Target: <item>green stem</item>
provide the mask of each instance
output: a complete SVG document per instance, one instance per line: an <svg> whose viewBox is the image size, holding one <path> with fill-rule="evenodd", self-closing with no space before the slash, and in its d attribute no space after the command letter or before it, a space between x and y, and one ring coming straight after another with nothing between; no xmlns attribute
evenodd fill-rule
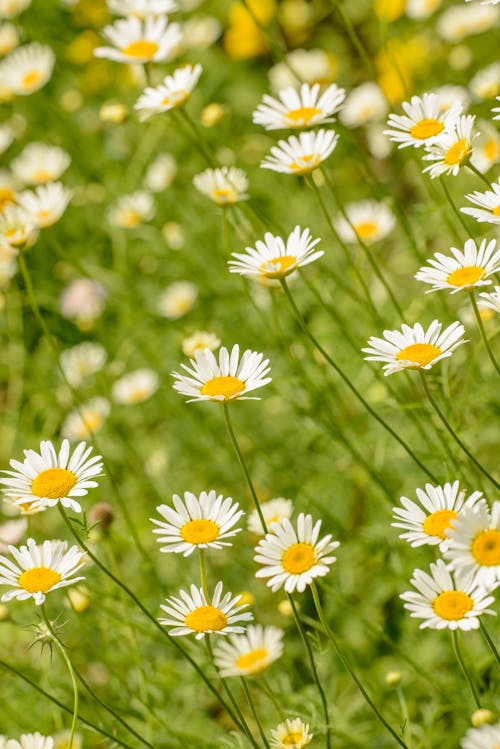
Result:
<svg viewBox="0 0 500 749"><path fill-rule="evenodd" d="M402 729L402 734L404 739L407 743L409 749L412 747L410 724L410 718L407 703L402 689L399 684L397 687L397 693L403 718L404 724L404 729Z"/></svg>
<svg viewBox="0 0 500 749"><path fill-rule="evenodd" d="M265 676L261 674L260 679L260 685L262 689L272 703L281 722L285 721L285 716L281 706Z"/></svg>
<svg viewBox="0 0 500 749"><path fill-rule="evenodd" d="M488 341L485 329L483 323L473 291L470 294L471 302L473 309L476 321L479 328L482 340L490 360L498 374L500 375L500 367L498 363L495 358Z"/></svg>
<svg viewBox="0 0 500 749"><path fill-rule="evenodd" d="M199 548L199 557L200 579L200 584L206 598L207 602L209 601L209 597L207 584L206 571L204 552L204 549Z"/></svg>
<svg viewBox="0 0 500 749"><path fill-rule="evenodd" d="M351 20L345 11L342 4L339 0L332 0L332 2L342 20L348 35L351 41L364 63L373 79L377 79L378 75L375 67L353 25Z"/></svg>
<svg viewBox="0 0 500 749"><path fill-rule="evenodd" d="M453 648L457 661L468 686L477 709L481 709L481 703L474 684L468 672L459 647L457 632L456 630L451 630Z"/></svg>
<svg viewBox="0 0 500 749"><path fill-rule="evenodd" d="M177 111L179 115L184 121L193 134L195 143L203 156L211 167L215 167L215 162L213 157L205 147L203 138L195 122L183 107L182 107L175 111Z"/></svg>
<svg viewBox="0 0 500 749"><path fill-rule="evenodd" d="M481 173L470 161L466 163L466 167L482 180L487 186L490 192L492 187L489 181L483 173Z"/></svg>
<svg viewBox="0 0 500 749"><path fill-rule="evenodd" d="M484 624L480 618L479 620L482 633L496 661L498 666L500 667L500 655L495 645L493 640L489 634Z"/></svg>
<svg viewBox="0 0 500 749"><path fill-rule="evenodd" d="M241 675L240 679L251 711L258 728L261 738L266 748L266 749L270 749L270 747L258 715L252 698L245 678Z"/></svg>
<svg viewBox="0 0 500 749"><path fill-rule="evenodd" d="M471 233L462 215L456 206L452 198L445 181L445 178L441 175L439 178L442 188L451 207L454 213L465 232L466 236L469 237Z"/></svg>

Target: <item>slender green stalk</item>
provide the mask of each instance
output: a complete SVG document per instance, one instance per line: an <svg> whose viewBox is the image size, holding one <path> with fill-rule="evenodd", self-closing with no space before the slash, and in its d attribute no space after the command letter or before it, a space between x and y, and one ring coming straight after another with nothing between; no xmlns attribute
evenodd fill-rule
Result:
<svg viewBox="0 0 500 749"><path fill-rule="evenodd" d="M241 675L240 680L251 711L258 728L260 735L266 749L270 749L270 747L267 739L262 725L257 712L249 689L245 678Z"/></svg>
<svg viewBox="0 0 500 749"><path fill-rule="evenodd" d="M193 134L194 142L201 153L211 167L215 166L214 158L204 145L204 140L195 122L188 113L184 107L180 107L177 111L180 117L187 125Z"/></svg>
<svg viewBox="0 0 500 749"><path fill-rule="evenodd" d="M403 739L405 740L408 746L408 749L412 749L411 730L411 726L409 713L407 703L401 685L398 684L397 689L397 693L403 718L404 723L404 727L402 730Z"/></svg>
<svg viewBox="0 0 500 749"><path fill-rule="evenodd" d="M351 20L343 7L341 0L331 0L338 13L341 18L348 35L354 47L360 56L373 79L377 79L378 75L374 64L370 57L365 49L364 45L354 27Z"/></svg>
<svg viewBox="0 0 500 749"><path fill-rule="evenodd" d="M200 584L208 603L209 597L207 584L206 569L204 551L204 549L200 548L198 549L199 557L200 579Z"/></svg>
<svg viewBox="0 0 500 749"><path fill-rule="evenodd" d="M500 655L495 645L493 640L489 634L481 618L479 620L482 633L496 661L498 666L500 667Z"/></svg>
<svg viewBox="0 0 500 749"><path fill-rule="evenodd" d="M454 213L465 232L467 238L471 233L462 215L456 206L453 200L446 184L445 179L442 175L439 178L442 188L451 207Z"/></svg>
<svg viewBox="0 0 500 749"><path fill-rule="evenodd" d="M489 344L485 329L483 323L473 291L470 294L471 302L478 327L479 328L482 340L490 360L498 374L500 375L500 367L497 361Z"/></svg>
<svg viewBox="0 0 500 749"><path fill-rule="evenodd" d="M466 681L472 697L475 704L478 709L481 709L481 703L474 683L468 672L459 647L457 632L456 630L451 630L453 648L458 664Z"/></svg>
<svg viewBox="0 0 500 749"><path fill-rule="evenodd" d="M470 161L468 162L467 162L465 166L483 181L487 186L489 190L490 192L492 187L489 181L483 173L481 173Z"/></svg>
<svg viewBox="0 0 500 749"><path fill-rule="evenodd" d="M272 703L281 722L285 721L285 716L281 705L277 699L272 688L268 682L267 678L263 675L260 674L259 685Z"/></svg>

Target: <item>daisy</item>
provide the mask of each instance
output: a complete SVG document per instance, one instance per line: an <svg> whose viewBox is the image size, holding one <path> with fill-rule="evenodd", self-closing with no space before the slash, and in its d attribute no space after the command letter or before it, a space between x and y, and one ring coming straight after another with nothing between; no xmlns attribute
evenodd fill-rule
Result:
<svg viewBox="0 0 500 749"><path fill-rule="evenodd" d="M9 125L3 123L0 127L0 154L3 154L8 148L12 142L14 138L14 133Z"/></svg>
<svg viewBox="0 0 500 749"><path fill-rule="evenodd" d="M233 528L244 513L230 497L224 498L222 494L217 495L215 489L208 492L202 492L198 497L190 492L184 492L184 501L176 493L172 497L175 509L163 504L155 508L167 522L151 519L158 527L154 529L153 533L158 534L157 542L167 544L160 548L160 552L175 552L188 556L196 549L212 548L219 549L225 546L231 546L231 543L223 540L233 536L240 532L241 528Z"/></svg>
<svg viewBox="0 0 500 749"><path fill-rule="evenodd" d="M128 16L134 16L139 19L144 20L148 17L161 16L167 15L176 11L178 6L175 0L107 0L108 10L115 15L127 17Z"/></svg>
<svg viewBox="0 0 500 749"><path fill-rule="evenodd" d="M493 725L485 724L478 728L470 728L460 743L461 749L496 749L500 744L500 722Z"/></svg>
<svg viewBox="0 0 500 749"><path fill-rule="evenodd" d="M477 72L470 82L469 87L474 96L479 99L494 99L500 92L500 63L496 62Z"/></svg>
<svg viewBox="0 0 500 749"><path fill-rule="evenodd" d="M172 636L177 636L195 633L196 639L201 639L207 634L213 633L221 635L226 635L231 633L240 634L245 631L245 626L236 623L254 619L252 613L241 611L247 604L239 604L241 595L234 596L230 593L226 593L222 598L223 583L219 581L216 586L211 602L209 603L202 589L191 584L189 593L184 590L179 591L180 598L171 597L166 599L166 605L161 605L161 607L169 617L159 619L161 624L175 627L168 632Z"/></svg>
<svg viewBox="0 0 500 749"><path fill-rule="evenodd" d="M128 373L115 382L112 387L112 399L118 403L125 404L135 404L143 402L151 397L159 387L160 381L158 374L152 370L144 368Z"/></svg>
<svg viewBox="0 0 500 749"><path fill-rule="evenodd" d="M450 129L458 118L462 110L460 103L456 102L448 110L443 110L440 97L434 93L426 93L421 97L413 96L410 102L403 102L402 105L405 115L390 114L387 124L392 128L384 132L391 140L400 144L399 149L412 146L416 148L434 143L440 135Z"/></svg>
<svg viewBox="0 0 500 749"><path fill-rule="evenodd" d="M193 358L196 350L206 348L212 351L220 347L221 341L216 334L206 331L196 331L182 341L182 352L189 358Z"/></svg>
<svg viewBox="0 0 500 749"><path fill-rule="evenodd" d="M171 185L177 173L177 164L175 159L171 154L163 153L158 155L154 161L148 167L145 177L144 182L148 189L155 193L164 191Z"/></svg>
<svg viewBox="0 0 500 749"><path fill-rule="evenodd" d="M191 367L181 364L182 368L187 372L188 376L173 371L172 375L176 380L173 386L176 391L184 395L193 396L187 402L206 400L224 402L235 399L261 399L246 396L246 394L271 382L271 378L265 376L270 372L269 359L264 359L264 354L246 349L240 360L239 347L236 343L230 352L223 346L219 351L218 363L214 354L208 349L199 349L194 352L194 358L190 360Z"/></svg>
<svg viewBox="0 0 500 749"><path fill-rule="evenodd" d="M153 197L149 192L141 190L132 194L120 196L115 205L110 208L108 215L108 219L111 224L122 228L131 229L146 221L150 220L155 215L155 205Z"/></svg>
<svg viewBox="0 0 500 749"><path fill-rule="evenodd" d="M406 15L410 18L415 19L422 19L427 18L434 13L436 9L440 6L442 0L408 0L405 10Z"/></svg>
<svg viewBox="0 0 500 749"><path fill-rule="evenodd" d="M399 537L406 540L414 547L425 545L440 545L441 552L446 546L449 531L452 525L463 509L474 506L482 497L482 492L474 491L467 499L465 490L461 490L457 479L453 484L447 483L443 486L433 486L429 483L425 485L425 491L417 487L416 492L418 504L403 496L399 499L404 508L394 507L393 511L395 520L391 525L406 530Z"/></svg>
<svg viewBox="0 0 500 749"><path fill-rule="evenodd" d="M134 108L140 111L140 120L145 121L153 115L171 110L179 107L186 102L197 83L202 71L202 66L198 64L194 66L187 65L174 71L174 73L165 77L161 85L154 87L147 87L136 103Z"/></svg>
<svg viewBox="0 0 500 749"><path fill-rule="evenodd" d="M31 734L22 734L19 741L11 739L6 742L5 749L53 749L54 745L54 741L52 737L44 737L38 732Z"/></svg>
<svg viewBox="0 0 500 749"><path fill-rule="evenodd" d="M246 254L232 253L233 261L229 261L230 272L248 276L255 279L266 278L270 279L283 278L289 275L301 267L313 262L323 255L324 251L315 251L314 249L321 240L312 238L309 228L302 230L300 226L296 226L292 233L285 240L268 232L264 235L264 241L257 241L255 248L246 247Z"/></svg>
<svg viewBox="0 0 500 749"><path fill-rule="evenodd" d="M337 63L334 56L320 49L296 49L286 54L284 61L278 63L271 68L268 74L272 90L278 92L282 89L291 86L298 88L303 80L311 85L317 83L325 85L332 82L336 75Z"/></svg>
<svg viewBox="0 0 500 749"><path fill-rule="evenodd" d="M415 276L416 280L433 285L427 293L438 290L447 289L453 294L463 290L469 291L477 287L492 284L488 277L500 270L500 250L495 239L489 241L483 238L478 249L473 239L468 239L465 243L463 252L454 247L450 248L454 257L450 257L440 253L434 253L434 259L427 260L432 267L425 266L420 269Z"/></svg>
<svg viewBox="0 0 500 749"><path fill-rule="evenodd" d="M500 120L500 107L497 107L492 109L492 113L495 113L495 116L493 118L493 120ZM496 100L500 102L500 96L498 96L497 95Z"/></svg>
<svg viewBox="0 0 500 749"><path fill-rule="evenodd" d="M245 634L230 636L227 641L221 641L214 647L214 662L222 677L241 676L249 676L259 673L267 668L282 655L283 649L282 639L284 634L283 630L273 626L254 625L250 624Z"/></svg>
<svg viewBox="0 0 500 749"><path fill-rule="evenodd" d="M499 13L497 8L489 7L475 2L474 5L466 6L453 5L444 11L439 18L437 25L437 30L439 35L448 42L455 43L459 42L469 35L482 33L495 25L498 21L499 17Z"/></svg>
<svg viewBox="0 0 500 749"><path fill-rule="evenodd" d="M293 505L292 500L283 498L275 498L260 504L260 509L265 522L266 526L270 527L272 523L281 523L283 519L290 519L293 512ZM255 508L249 516L247 525L249 531L255 534L263 535L262 526L259 516Z"/></svg>
<svg viewBox="0 0 500 749"><path fill-rule="evenodd" d="M302 749L312 740L313 736L309 731L309 725L304 723L300 718L289 719L278 725L277 729L271 730L271 734L270 745L271 749Z"/></svg>
<svg viewBox="0 0 500 749"><path fill-rule="evenodd" d="M500 161L500 135L496 127L487 121L479 119L478 124L480 132L474 144L474 150L471 159L471 165L483 174L490 170L490 168Z"/></svg>
<svg viewBox="0 0 500 749"><path fill-rule="evenodd" d="M496 182L491 184L492 189L485 192L476 191L464 196L468 201L480 207L478 208L468 208L470 207L461 208L461 212L474 217L479 222L485 222L495 224L500 224L500 177Z"/></svg>
<svg viewBox="0 0 500 749"><path fill-rule="evenodd" d="M381 121L387 115L387 101L380 87L374 82L365 82L354 89L350 92L338 117L346 127L353 128L369 123Z"/></svg>
<svg viewBox="0 0 500 749"><path fill-rule="evenodd" d="M484 308L492 309L497 312L500 312L500 286L495 286L494 292L490 293L483 293L479 294L478 306Z"/></svg>
<svg viewBox="0 0 500 749"><path fill-rule="evenodd" d="M323 161L331 155L337 144L339 136L332 130L319 130L318 132L310 131L301 133L298 137L293 135L286 140L279 140L278 145L271 148L271 156L267 156L261 163L260 167L283 173L304 175L319 167Z"/></svg>
<svg viewBox="0 0 500 749"><path fill-rule="evenodd" d="M3 61L0 65L0 78L4 87L16 95L30 95L44 86L51 77L55 61L55 56L51 48L36 42L14 49Z"/></svg>
<svg viewBox="0 0 500 749"><path fill-rule="evenodd" d="M27 521L25 517L18 519L9 520L0 524L0 553L7 553L9 545L14 545L20 542L27 530Z"/></svg>
<svg viewBox="0 0 500 749"><path fill-rule="evenodd" d="M107 357L107 353L103 346L98 343L89 341L85 341L69 349L64 350L60 356L60 364L66 379L72 387L79 387L85 379L91 375L101 371L105 364Z"/></svg>
<svg viewBox="0 0 500 749"><path fill-rule="evenodd" d="M432 179L445 174L456 176L462 166L468 162L472 154L472 143L478 134L472 134L476 116L468 115L459 117L453 127L437 139L433 144L426 147L427 154L423 156L423 160L436 162L423 169L423 173L429 172Z"/></svg>
<svg viewBox="0 0 500 749"><path fill-rule="evenodd" d="M453 323L442 332L442 324L435 319L426 331L418 322L413 327L403 324L401 330L384 330L384 338L371 337L368 342L369 347L361 350L368 355L364 360L386 362L383 368L386 376L407 368L428 370L443 358L449 357L458 346L466 342L462 337L465 331L464 326L457 321Z"/></svg>
<svg viewBox="0 0 500 749"><path fill-rule="evenodd" d="M32 0L0 0L0 18L13 18L23 12L30 4Z"/></svg>
<svg viewBox="0 0 500 749"><path fill-rule="evenodd" d="M16 248L29 248L34 244L38 236L38 231L33 216L21 206L8 204L0 215L0 240Z"/></svg>
<svg viewBox="0 0 500 749"><path fill-rule="evenodd" d="M193 178L193 183L197 190L208 197L218 205L224 206L248 199L248 195L246 192L248 188L248 179L245 172L239 168L223 166L225 167L214 169L207 169Z"/></svg>
<svg viewBox="0 0 500 749"><path fill-rule="evenodd" d="M256 547L254 560L264 566L256 572L256 577L270 578L266 583L274 592L284 586L286 593L292 593L296 590L301 593L312 583L315 577L324 577L329 571L329 566L336 561L336 556L327 556L339 546L339 542L333 542L331 533L318 541L322 521L318 520L313 526L312 516L300 513L297 520L297 529L295 529L289 519L285 518L279 523L272 524L271 529Z"/></svg>
<svg viewBox="0 0 500 749"><path fill-rule="evenodd" d="M54 182L49 184L40 186L34 191L25 191L21 193L18 198L18 202L28 213L32 215L38 228L46 228L51 226L57 222L63 214L71 198L72 194L71 190L67 189L59 182Z"/></svg>
<svg viewBox="0 0 500 749"><path fill-rule="evenodd" d="M335 228L343 241L352 243L360 240L366 244L371 244L385 238L393 229L395 225L395 217L386 203L373 200L367 200L348 204L344 207L347 217L339 216L335 221Z"/></svg>
<svg viewBox="0 0 500 749"><path fill-rule="evenodd" d="M476 574L478 580L485 586L495 585L495 581L500 581L500 501L494 502L490 512L486 500L482 499L479 503L461 514L454 523L448 534L450 539L444 554L445 558L456 571L471 571Z"/></svg>
<svg viewBox="0 0 500 749"><path fill-rule="evenodd" d="M9 462L14 471L3 471L7 478L0 478L0 483L7 487L5 493L7 497L16 497L16 506L28 502L34 502L38 505L52 507L60 502L63 507L72 509L76 512L81 512L81 507L74 497L81 497L87 494L89 489L98 485L94 478L101 474L103 465L99 455L90 456L93 447L86 447L86 442L81 442L70 457L70 445L66 438L62 443L58 454L51 441L41 441L40 446L40 453L30 450L24 450L25 459L22 463L13 459Z"/></svg>
<svg viewBox="0 0 500 749"><path fill-rule="evenodd" d="M16 181L10 173L5 170L0 170L0 213L6 205L17 202Z"/></svg>
<svg viewBox="0 0 500 749"><path fill-rule="evenodd" d="M27 145L18 157L12 161L10 166L15 177L25 184L32 184L36 185L43 184L57 180L69 166L71 159L67 152L60 148L49 146L44 143L34 142Z"/></svg>
<svg viewBox="0 0 500 749"><path fill-rule="evenodd" d="M113 47L99 47L94 50L95 56L109 59L122 63L136 63L157 62L165 60L170 57L172 52L181 40L181 31L178 23L169 23L165 16L153 17L148 15L143 22L133 15L117 21L112 25L104 26L103 34Z"/></svg>
<svg viewBox="0 0 500 749"><path fill-rule="evenodd" d="M470 104L470 96L468 91L464 86L448 84L435 89L432 93L438 95L440 99L439 106L442 111L447 111L457 102L459 102L463 111L467 110Z"/></svg>
<svg viewBox="0 0 500 749"><path fill-rule="evenodd" d="M271 130L291 128L304 128L334 121L333 114L339 111L345 96L345 91L334 84L327 87L320 96L320 84L317 83L311 86L304 82L298 91L292 86L284 88L278 92L278 100L268 95L263 95L263 103L259 104L253 115L254 124L262 125L267 130Z"/></svg>
<svg viewBox="0 0 500 749"><path fill-rule="evenodd" d="M175 320L187 314L192 308L198 296L198 287L193 283L189 281L178 281L169 285L160 296L157 303L157 310L160 315L169 319Z"/></svg>
<svg viewBox="0 0 500 749"><path fill-rule="evenodd" d="M97 281L87 278L77 278L68 285L63 292L60 299L60 305L61 313L64 317L75 320L78 325L85 328L90 326L101 314L104 308L106 302L107 292L104 286Z"/></svg>
<svg viewBox="0 0 500 749"><path fill-rule="evenodd" d="M91 438L103 425L110 412L110 404L105 398L99 397L95 397L68 414L61 427L61 432L62 436L70 440L86 440Z"/></svg>
<svg viewBox="0 0 500 749"><path fill-rule="evenodd" d="M443 629L447 628L453 630L460 629L465 631L479 628L479 616L486 613L495 614L487 607L495 601L494 596L489 595L489 591L481 585L479 578L472 572L457 571L453 578L443 560L439 559L436 563L430 565L430 575L416 568L410 582L418 590L401 594L400 598L405 601L405 608L411 612L410 616L426 620L420 626L420 628Z"/></svg>

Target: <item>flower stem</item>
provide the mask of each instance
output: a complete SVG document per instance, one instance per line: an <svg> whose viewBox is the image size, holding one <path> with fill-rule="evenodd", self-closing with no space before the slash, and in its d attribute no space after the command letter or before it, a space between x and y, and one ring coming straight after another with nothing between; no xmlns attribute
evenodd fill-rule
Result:
<svg viewBox="0 0 500 749"><path fill-rule="evenodd" d="M477 708L481 710L481 703L473 681L468 672L459 647L457 632L456 630L451 630L453 648L457 661L471 693L473 699Z"/></svg>
<svg viewBox="0 0 500 749"><path fill-rule="evenodd" d="M209 599L206 574L206 569L204 553L203 549L199 548L198 552L199 552L200 581L200 583L208 603Z"/></svg>
<svg viewBox="0 0 500 749"><path fill-rule="evenodd" d="M445 194L449 204L458 220L464 230L467 237L469 237L471 233L462 215L456 206L452 198L445 181L444 177L440 175L439 179L443 190Z"/></svg>
<svg viewBox="0 0 500 749"><path fill-rule="evenodd" d="M500 375L500 367L498 363L495 358L488 341L486 333L477 303L473 292L470 294L471 302L476 320L477 324L479 328L482 340L486 350L491 362L499 375Z"/></svg>
<svg viewBox="0 0 500 749"><path fill-rule="evenodd" d="M257 713L253 700L245 678L242 675L240 678L250 709L258 727L259 732L266 749L270 749L270 747L264 731L260 720Z"/></svg>
<svg viewBox="0 0 500 749"><path fill-rule="evenodd" d="M495 645L493 640L489 634L484 624L480 618L479 620L482 633L496 661L498 666L500 667L500 655Z"/></svg>
<svg viewBox="0 0 500 749"><path fill-rule="evenodd" d="M491 191L491 185L489 181L484 174L479 171L469 160L465 165L465 166L483 181L487 186L490 191Z"/></svg>

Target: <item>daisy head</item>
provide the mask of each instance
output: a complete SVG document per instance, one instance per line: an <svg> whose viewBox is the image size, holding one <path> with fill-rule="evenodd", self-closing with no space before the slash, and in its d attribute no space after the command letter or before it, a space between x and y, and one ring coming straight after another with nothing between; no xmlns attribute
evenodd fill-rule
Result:
<svg viewBox="0 0 500 749"><path fill-rule="evenodd" d="M469 115L459 117L452 127L438 138L433 144L426 146L427 154L423 156L423 160L434 162L422 171L428 172L433 179L445 174L456 176L462 166L468 163L472 154L472 145L478 134L473 132L475 116Z"/></svg>
<svg viewBox="0 0 500 749"><path fill-rule="evenodd" d="M275 729L271 730L271 734L270 745L271 749L302 749L312 740L313 735L309 730L309 725L304 723L300 718L286 720Z"/></svg>
<svg viewBox="0 0 500 749"><path fill-rule="evenodd" d="M76 546L68 547L66 541L45 541L39 546L31 537L25 546L18 547L8 546L13 559L0 555L0 585L7 585L12 588L1 596L1 601L9 601L15 598L19 600L25 600L32 597L37 605L43 604L47 593L53 590L70 585L85 578L72 576L85 564L85 554Z"/></svg>
<svg viewBox="0 0 500 749"><path fill-rule="evenodd" d="M32 0L0 0L0 18L14 18L25 10L30 4Z"/></svg>
<svg viewBox="0 0 500 749"><path fill-rule="evenodd" d="M283 89L278 92L278 99L267 95L263 95L263 102L257 108L253 114L253 122L263 126L267 130L285 129L290 128L297 129L311 127L321 124L335 121L332 115L339 110L345 97L345 91L334 84L329 85L320 95L320 84L309 85L308 83L303 83L298 91L292 86Z"/></svg>
<svg viewBox="0 0 500 749"><path fill-rule="evenodd" d="M449 539L444 554L445 558L456 571L473 571L484 586L491 586L500 581L500 501L494 502L490 512L487 501L483 499L474 506L466 510L457 518L449 532Z"/></svg>
<svg viewBox="0 0 500 749"><path fill-rule="evenodd" d="M493 725L485 724L477 728L470 728L460 742L461 749L496 749L500 744L500 722Z"/></svg>
<svg viewBox="0 0 500 749"><path fill-rule="evenodd" d="M152 396L158 388L161 380L155 371L148 369L140 369L128 373L115 382L112 387L112 397L115 402L123 404L131 405L144 402Z"/></svg>
<svg viewBox="0 0 500 749"><path fill-rule="evenodd" d="M449 532L454 522L462 511L466 508L474 506L482 497L482 492L476 491L467 496L465 490L461 490L457 479L453 484L447 483L443 486L425 485L425 490L418 488L416 492L418 502L414 502L404 496L399 499L403 507L393 507L395 522L391 525L405 530L399 537L406 540L414 547L422 545L440 545L441 552L446 546Z"/></svg>
<svg viewBox="0 0 500 749"><path fill-rule="evenodd" d="M346 217L340 215L335 221L335 229L344 242L352 243L360 240L368 245L383 239L393 230L395 223L395 216L385 202L368 200L347 204L345 208Z"/></svg>
<svg viewBox="0 0 500 749"><path fill-rule="evenodd" d="M247 397L248 393L271 382L271 378L265 376L270 372L269 359L264 359L264 355L247 349L240 358L238 345L234 345L230 353L224 346L220 349L218 358L208 349L197 349L194 353L194 359L190 359L191 366L180 364L187 374L173 372L172 374L176 381L173 386L176 391L184 395L190 396L189 402L204 400L224 402L236 399L260 399Z"/></svg>
<svg viewBox="0 0 500 749"><path fill-rule="evenodd" d="M310 131L301 133L298 137L293 135L287 140L279 140L278 145L271 148L271 156L267 156L261 163L260 167L283 173L301 175L307 174L319 167L334 150L337 144L339 136L333 130L319 130L318 132Z"/></svg>
<svg viewBox="0 0 500 749"><path fill-rule="evenodd" d="M374 82L365 82L351 91L348 95L340 114L339 118L346 127L353 128L370 123L378 122L386 116L387 112L387 101L380 87Z"/></svg>
<svg viewBox="0 0 500 749"><path fill-rule="evenodd" d="M283 498L275 498L260 504L260 509L265 522L266 526L270 527L272 523L280 523L284 519L290 519L293 512L293 505L292 500ZM259 535L263 535L262 526L257 510L255 508L249 515L247 524L249 532Z"/></svg>
<svg viewBox="0 0 500 749"><path fill-rule="evenodd" d="M33 218L38 228L48 228L57 222L61 217L65 211L71 198L72 192L66 188L59 182L54 182L46 185L42 185L36 188L35 191L25 191L21 192L18 198L19 205L25 209Z"/></svg>
<svg viewBox="0 0 500 749"><path fill-rule="evenodd" d="M491 189L483 193L478 191L465 195L465 199L479 207L473 208L467 207L461 208L461 212L474 217L479 222L484 222L494 224L500 224L500 177L496 182L491 184Z"/></svg>
<svg viewBox="0 0 500 749"><path fill-rule="evenodd" d="M16 95L30 95L44 86L50 80L55 61L55 56L51 48L36 41L13 50L0 65L0 76L3 86Z"/></svg>
<svg viewBox="0 0 500 749"><path fill-rule="evenodd" d="M222 635L243 633L246 627L238 623L253 620L252 612L241 611L247 604L240 605L240 595L234 596L229 592L222 596L223 584L219 581L216 586L211 602L208 601L202 588L191 585L189 593L181 589L179 593L179 598L173 597L166 599L166 605L161 605L162 610L166 613L168 618L158 619L162 625L173 627L168 633L172 636L195 634L196 639L201 639L207 634L212 633Z"/></svg>
<svg viewBox="0 0 500 749"><path fill-rule="evenodd" d="M222 677L241 676L249 676L257 674L265 670L283 654L283 630L273 626L266 626L250 624L244 634L231 636L226 640L218 642L214 649L214 662Z"/></svg>
<svg viewBox="0 0 500 749"><path fill-rule="evenodd" d="M389 114L388 124L391 129L384 132L394 142L399 143L399 148L413 146L417 148L435 143L438 138L452 127L458 118L462 110L461 104L457 102L447 110L442 108L440 96L434 93L425 93L422 97L413 96L410 102L403 102L402 107L406 115Z"/></svg>
<svg viewBox="0 0 500 749"><path fill-rule="evenodd" d="M371 337L368 342L369 347L361 350L366 353L365 360L385 362L383 369L386 376L405 369L419 369L428 370L443 358L449 357L458 346L466 342L462 337L465 331L464 326L457 321L453 323L442 331L442 324L434 320L426 332L418 322L413 327L403 324L401 330L384 330L384 338Z"/></svg>
<svg viewBox="0 0 500 749"><path fill-rule="evenodd" d="M448 569L444 561L440 559L430 565L430 574L418 569L414 570L413 577L410 582L415 587L417 592L412 591L401 594L400 598L405 601L405 608L411 612L410 616L425 620L420 624L420 628L463 630L479 629L479 616L486 613L495 614L487 608L495 601L489 590L481 585L480 581L473 572L457 571L454 576Z"/></svg>
<svg viewBox="0 0 500 749"><path fill-rule="evenodd" d="M69 349L63 351L60 356L60 364L66 378L72 387L79 387L86 378L102 370L105 364L107 357L107 352L101 344L90 341L85 341Z"/></svg>
<svg viewBox="0 0 500 749"><path fill-rule="evenodd" d="M216 334L208 331L195 331L194 333L182 340L182 352L189 358L193 358L196 350L206 348L212 351L220 347L221 342Z"/></svg>
<svg viewBox="0 0 500 749"><path fill-rule="evenodd" d="M165 77L161 85L154 87L147 87L136 103L134 108L138 110L141 121L145 121L155 114L162 113L180 107L186 102L197 83L202 71L202 66L198 64L194 66L187 65L174 71L174 73Z"/></svg>
<svg viewBox="0 0 500 749"><path fill-rule="evenodd" d="M153 17L166 15L174 12L179 8L175 0L107 0L108 10L115 15L126 17L133 16L144 21L149 16Z"/></svg>
<svg viewBox="0 0 500 749"><path fill-rule="evenodd" d="M246 254L232 253L233 261L229 261L230 272L237 273L258 279L279 279L289 275L299 268L308 264L322 256L325 252L314 250L320 239L313 239L309 229L302 230L300 226L296 226L292 233L285 240L268 232L264 235L264 240L257 241L255 247L246 247Z"/></svg>
<svg viewBox="0 0 500 749"><path fill-rule="evenodd" d="M67 152L60 148L55 146L50 146L44 143L32 142L26 146L18 157L11 162L11 168L14 176L20 181L25 184L41 185L57 180L69 166L71 159Z"/></svg>
<svg viewBox="0 0 500 749"><path fill-rule="evenodd" d="M157 527L152 532L157 535L157 541L165 545L160 548L161 552L170 552L181 553L185 556L189 556L196 549L214 548L219 549L232 544L224 539L234 537L242 528L234 528L244 513L230 497L224 498L222 494L217 495L215 489L208 492L203 491L198 497L190 492L184 492L184 501L178 494L172 497L174 507L160 505L156 509L166 522L150 518Z"/></svg>
<svg viewBox="0 0 500 749"><path fill-rule="evenodd" d="M177 319L187 314L192 308L198 296L198 286L190 281L178 281L169 285L159 297L157 305L157 310L160 315L173 320Z"/></svg>
<svg viewBox="0 0 500 749"><path fill-rule="evenodd" d="M110 405L107 399L97 396L69 413L65 419L61 427L61 433L66 439L73 440L86 440L91 438L103 425L110 412Z"/></svg>
<svg viewBox="0 0 500 749"><path fill-rule="evenodd" d="M2 749L54 749L54 738L42 736L39 732L30 734L22 734L19 741L12 739L8 740Z"/></svg>
<svg viewBox="0 0 500 749"><path fill-rule="evenodd" d="M225 167L213 169L207 169L193 178L193 183L197 190L206 196L218 205L223 206L227 206L243 200L247 200L248 179L245 172L239 168L223 166Z"/></svg>
<svg viewBox="0 0 500 749"><path fill-rule="evenodd" d="M474 145L474 149L471 158L471 165L477 168L483 174L490 170L496 164L500 162L500 134L497 128L489 122L484 120L479 120L478 124L480 131Z"/></svg>
<svg viewBox="0 0 500 749"><path fill-rule="evenodd" d="M494 286L494 292L490 293L483 293L479 294L478 306L481 308L491 309L495 312L500 312L500 286Z"/></svg>
<svg viewBox="0 0 500 749"><path fill-rule="evenodd" d="M431 267L427 266L421 268L415 276L416 280L422 281L432 286L429 292L438 290L447 289L452 293L463 291L470 291L477 287L492 284L488 277L500 270L500 250L495 239L489 241L484 238L478 248L474 239L468 239L465 243L463 251L453 247L450 249L454 257L447 256L441 253L435 253L434 258L428 261Z"/></svg>
<svg viewBox="0 0 500 749"><path fill-rule="evenodd" d="M121 228L132 229L144 222L150 220L155 215L155 205L153 197L149 192L141 190L131 194L120 196L114 205L110 209L108 215L108 219L110 223Z"/></svg>
<svg viewBox="0 0 500 749"><path fill-rule="evenodd" d="M51 441L41 441L39 454L33 450L24 450L25 458L22 463L13 459L9 462L14 471L2 471L6 475L0 479L0 483L5 487L4 491L7 497L16 497L15 505L34 503L35 506L52 507L59 503L64 507L80 512L82 508L75 498L86 495L89 489L98 485L94 479L102 473L101 455L90 456L93 447L87 447L85 442L81 442L71 454L69 441L64 439L58 453Z"/></svg>
<svg viewBox="0 0 500 749"><path fill-rule="evenodd" d="M99 47L94 50L95 56L109 59L117 62L130 64L137 63L158 62L168 59L181 40L181 31L178 23L169 23L166 16L153 17L148 15L143 22L134 16L130 16L105 27L102 34L114 46L106 47Z"/></svg>
<svg viewBox="0 0 500 749"><path fill-rule="evenodd" d="M298 516L296 529L286 517L279 523L272 524L271 529L259 543L255 550L255 561L264 566L256 572L256 577L269 578L266 583L274 592L284 586L286 593L292 593L296 590L301 593L313 582L314 578L325 576L329 571L329 566L336 561L336 557L330 554L339 546L339 542L333 541L330 534L318 540L322 522L321 519L313 524L312 516L302 513Z"/></svg>
<svg viewBox="0 0 500 749"><path fill-rule="evenodd" d="M38 236L38 230L33 216L24 208L19 205L12 205L8 204L0 215L0 241L4 242L9 245L16 248L29 248L34 244Z"/></svg>

